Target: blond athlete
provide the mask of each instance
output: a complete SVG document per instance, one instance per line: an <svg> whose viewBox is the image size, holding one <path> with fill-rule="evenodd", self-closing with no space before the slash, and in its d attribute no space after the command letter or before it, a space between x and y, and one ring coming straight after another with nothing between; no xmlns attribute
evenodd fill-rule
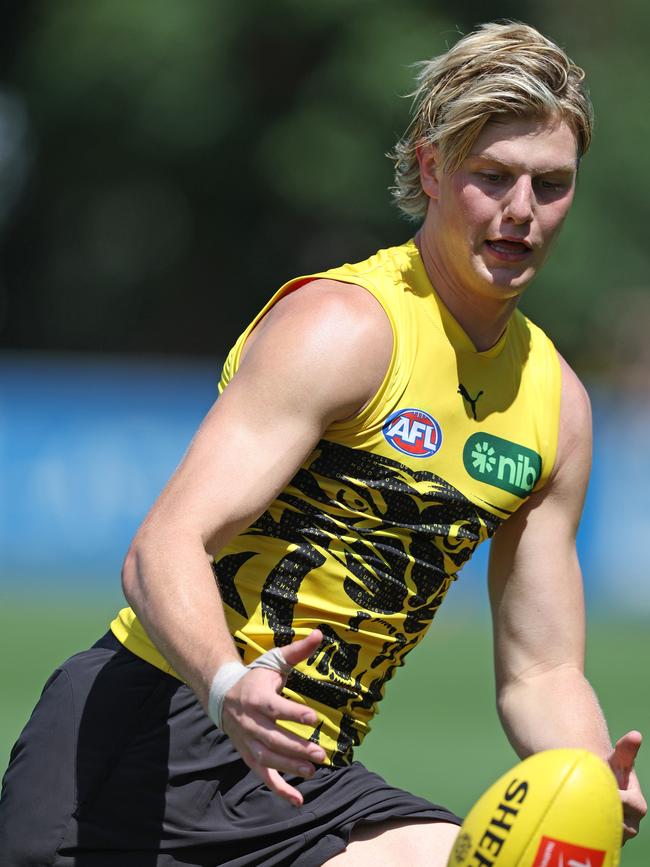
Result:
<svg viewBox="0 0 650 867"><path fill-rule="evenodd" d="M543 264L573 202L578 165L591 140L591 108L582 86L583 73L555 45L528 26L487 24L421 68L413 123L396 148L396 199L402 210L422 223L413 240L354 264L288 282L244 333L226 361L219 400L205 419L186 457L137 534L124 563L123 586L130 605L115 618L109 635L55 672L12 755L3 793L0 835L4 865L136 865L221 864L445 865L459 825L452 812L392 787L351 759L389 679L427 629L456 574L480 542L492 536L489 583L493 617L498 708L506 733L519 756L562 745L588 748L610 762L622 793L625 839L635 835L646 807L633 767L642 736L630 731L612 747L605 720L583 671L584 623L582 583L575 542L590 466L590 408L584 388L544 334L517 311L518 300ZM43 788L38 815L29 806L36 778Z"/></svg>

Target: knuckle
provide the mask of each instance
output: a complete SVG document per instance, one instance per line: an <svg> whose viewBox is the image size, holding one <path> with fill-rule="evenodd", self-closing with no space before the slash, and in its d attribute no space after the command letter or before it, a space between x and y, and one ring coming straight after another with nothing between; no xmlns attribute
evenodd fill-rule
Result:
<svg viewBox="0 0 650 867"><path fill-rule="evenodd" d="M256 727L253 720L247 716L243 716L238 722L240 733L246 738L252 738L255 733Z"/></svg>
<svg viewBox="0 0 650 867"><path fill-rule="evenodd" d="M240 748L239 752L242 758L246 765L254 771L257 772L257 764L253 756L248 749L244 748Z"/></svg>
<svg viewBox="0 0 650 867"><path fill-rule="evenodd" d="M269 746L277 752L287 755L300 756L307 755L307 748L299 741L295 740L279 731L270 734L268 740Z"/></svg>
<svg viewBox="0 0 650 867"><path fill-rule="evenodd" d="M256 711L260 709L263 705L263 701L257 692L255 692L246 697L246 704L248 708Z"/></svg>
<svg viewBox="0 0 650 867"><path fill-rule="evenodd" d="M247 764L255 770L258 770L259 766L264 765L264 757L263 750L258 746L249 746L242 752L242 754Z"/></svg>
<svg viewBox="0 0 650 867"><path fill-rule="evenodd" d="M276 751L280 751L286 748L285 738L278 730L273 732L269 732L267 736L267 743L270 748Z"/></svg>

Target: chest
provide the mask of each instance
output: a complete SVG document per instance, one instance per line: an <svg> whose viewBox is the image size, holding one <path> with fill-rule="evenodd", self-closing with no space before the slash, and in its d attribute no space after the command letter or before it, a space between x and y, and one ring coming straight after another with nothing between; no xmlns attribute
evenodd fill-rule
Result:
<svg viewBox="0 0 650 867"><path fill-rule="evenodd" d="M413 362L400 390L378 416L372 429L366 431L363 447L403 465L415 482L433 474L468 500L502 518L516 510L535 488L542 478L550 453L553 407L545 404L546 395L539 380L516 353L507 348L494 358L456 350L441 340L429 347L413 346Z"/></svg>

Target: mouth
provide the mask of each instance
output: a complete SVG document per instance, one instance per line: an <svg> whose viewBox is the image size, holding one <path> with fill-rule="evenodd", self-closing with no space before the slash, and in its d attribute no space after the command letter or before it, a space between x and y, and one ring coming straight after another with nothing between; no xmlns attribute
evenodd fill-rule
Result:
<svg viewBox="0 0 650 867"><path fill-rule="evenodd" d="M493 255L500 260L511 261L520 261L526 258L532 251L532 247L528 242L514 239L499 238L497 239L486 240L485 244Z"/></svg>

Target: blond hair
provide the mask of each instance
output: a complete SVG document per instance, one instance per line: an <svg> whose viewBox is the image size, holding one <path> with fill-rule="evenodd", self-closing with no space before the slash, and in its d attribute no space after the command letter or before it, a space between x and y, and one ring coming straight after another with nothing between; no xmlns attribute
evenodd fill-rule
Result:
<svg viewBox="0 0 650 867"><path fill-rule="evenodd" d="M395 185L391 189L395 203L410 219L422 219L426 213L428 198L421 188L416 148L436 143L440 152L442 170L451 173L458 169L486 124L496 116L555 117L566 120L576 136L579 158L587 151L591 140L593 121L593 109L584 85L584 71L572 62L563 50L532 27L521 23L508 21L503 23L487 23L461 39L444 54L418 64L411 123L390 156L395 164Z"/></svg>

